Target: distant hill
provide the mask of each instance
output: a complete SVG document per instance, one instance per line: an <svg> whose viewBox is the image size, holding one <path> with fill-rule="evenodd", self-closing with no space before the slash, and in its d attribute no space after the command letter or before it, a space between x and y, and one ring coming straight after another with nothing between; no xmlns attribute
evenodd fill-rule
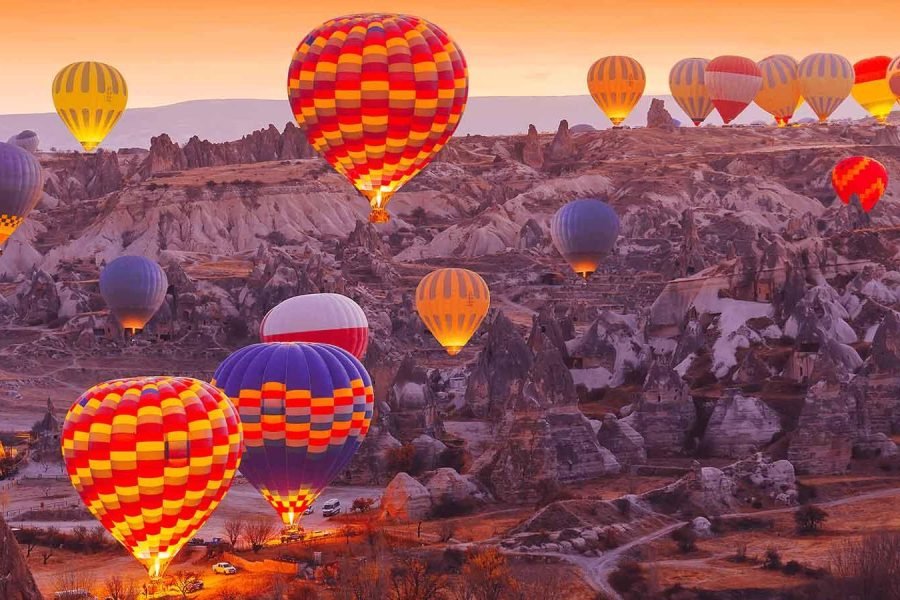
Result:
<svg viewBox="0 0 900 600"><path fill-rule="evenodd" d="M271 123L280 129L293 118L287 100L229 99L225 100L196 100L158 107L129 109L104 144L104 148L148 147L150 138L164 132L174 140L184 144L193 135L215 142L233 140ZM507 135L525 133L529 124L534 124L539 131L555 131L560 120L567 119L570 125L588 124L598 129L608 128L610 124L588 95L577 96L499 97L478 97L470 99L457 134ZM36 130L40 137L42 149L74 150L79 148L55 113L0 115L0 140L5 140L25 129ZM848 100L834 113L833 118L861 118L867 116L854 100ZM636 126L644 125L651 97L644 97L625 124ZM752 104L739 119L738 123L769 122L771 117ZM663 99L671 115L683 124L691 123L670 96L657 96ZM796 118L811 117L812 112L804 104ZM714 124L722 124L715 113L707 120Z"/></svg>

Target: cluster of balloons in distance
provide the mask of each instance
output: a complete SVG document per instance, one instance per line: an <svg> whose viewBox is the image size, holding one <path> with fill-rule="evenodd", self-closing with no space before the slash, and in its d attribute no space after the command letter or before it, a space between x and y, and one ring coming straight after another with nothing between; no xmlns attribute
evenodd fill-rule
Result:
<svg viewBox="0 0 900 600"><path fill-rule="evenodd" d="M852 65L844 56L828 53L815 53L798 62L788 55L773 55L756 62L741 56L721 56L710 60L703 58L686 58L677 62L670 71L669 84L673 98L697 127L716 109L724 123L729 125L752 101L773 116L778 126L785 127L804 100L808 103L821 122L825 122L844 100L850 95L880 123L884 123L900 95L900 57L879 56L863 59ZM619 126L628 116L642 96L646 83L645 73L638 61L628 56L608 56L598 60L590 67L587 78L588 88L594 100L615 126Z"/></svg>

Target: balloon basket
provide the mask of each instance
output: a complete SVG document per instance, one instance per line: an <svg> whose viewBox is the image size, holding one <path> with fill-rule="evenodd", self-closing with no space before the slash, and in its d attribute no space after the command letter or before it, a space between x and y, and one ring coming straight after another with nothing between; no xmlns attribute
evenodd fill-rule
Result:
<svg viewBox="0 0 900 600"><path fill-rule="evenodd" d="M372 223L385 223L389 222L389 216L386 210L382 208L373 208L369 216L369 221Z"/></svg>

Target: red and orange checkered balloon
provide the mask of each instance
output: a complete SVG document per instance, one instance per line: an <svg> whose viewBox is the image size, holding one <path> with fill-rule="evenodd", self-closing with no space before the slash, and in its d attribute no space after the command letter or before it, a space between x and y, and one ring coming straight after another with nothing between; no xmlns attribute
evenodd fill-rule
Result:
<svg viewBox="0 0 900 600"><path fill-rule="evenodd" d="M427 165L454 133L465 107L468 90L468 71L462 52L441 28L419 17L396 14L357 14L329 20L308 34L296 49L288 73L288 96L296 120L305 130L310 144L370 202L372 222L387 222L385 207L394 193Z"/></svg>
<svg viewBox="0 0 900 600"><path fill-rule="evenodd" d="M864 212L868 212L872 210L885 192L888 184L888 173L884 166L876 160L868 157L860 156L854 156L842 160L834 168L832 172L832 179L833 187L843 203L849 204L853 195L857 195Z"/></svg>
<svg viewBox="0 0 900 600"><path fill-rule="evenodd" d="M152 579L161 576L174 556L205 522L228 490L241 459L242 429L238 415L227 396L209 384L190 378L146 377L107 381L89 389L70 407L62 431L62 450L67 470L72 482L88 509L115 538L146 566Z"/></svg>

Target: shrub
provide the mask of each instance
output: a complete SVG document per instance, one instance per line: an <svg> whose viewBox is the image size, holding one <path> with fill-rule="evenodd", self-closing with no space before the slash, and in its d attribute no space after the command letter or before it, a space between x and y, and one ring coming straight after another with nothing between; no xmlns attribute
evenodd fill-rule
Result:
<svg viewBox="0 0 900 600"><path fill-rule="evenodd" d="M799 562L795 560L791 560L786 563L782 568L782 572L787 575L792 576L804 570L803 566Z"/></svg>
<svg viewBox="0 0 900 600"><path fill-rule="evenodd" d="M812 533L818 531L822 526L828 517L827 512L816 505L809 504L802 506L795 511L794 517L798 533Z"/></svg>
<svg viewBox="0 0 900 600"><path fill-rule="evenodd" d="M376 502L376 498L366 497L360 497L353 500L351 508L351 512L355 512L362 513L368 512Z"/></svg>
<svg viewBox="0 0 900 600"><path fill-rule="evenodd" d="M465 515L472 513L476 507L476 503L474 499L470 498L466 498L459 500L454 500L448 496L444 496L436 501L432 507L431 513L431 517L436 519L454 517Z"/></svg>
<svg viewBox="0 0 900 600"><path fill-rule="evenodd" d="M466 468L466 458L465 449L451 446L438 455L437 465L439 468L448 467L453 469L460 473Z"/></svg>
<svg viewBox="0 0 900 600"><path fill-rule="evenodd" d="M389 470L394 473L403 472L410 473L414 470L415 464L415 447L408 443L399 447L391 448L387 454L387 462Z"/></svg>
<svg viewBox="0 0 900 600"><path fill-rule="evenodd" d="M773 520L753 517L744 517L734 520L734 529L739 530L748 531L764 529L771 529L774 524Z"/></svg>
<svg viewBox="0 0 900 600"><path fill-rule="evenodd" d="M438 531L439 540L444 543L445 543L451 540L457 531L455 525L452 521L446 520L441 522L439 526Z"/></svg>
<svg viewBox="0 0 900 600"><path fill-rule="evenodd" d="M740 563L746 562L747 558L747 544L744 542L738 542L738 543L735 549L735 553L731 559L733 562Z"/></svg>
<svg viewBox="0 0 900 600"><path fill-rule="evenodd" d="M622 562L615 571L612 572L609 577L609 583L615 590L621 594L625 594L644 587L646 579L643 567L635 561L631 560Z"/></svg>
<svg viewBox="0 0 900 600"><path fill-rule="evenodd" d="M683 553L688 553L696 550L697 533L690 526L686 525L672 532L671 537L677 544L679 549Z"/></svg>
<svg viewBox="0 0 900 600"><path fill-rule="evenodd" d="M771 547L766 550L762 568L772 570L777 570L782 568L781 556L777 549Z"/></svg>

